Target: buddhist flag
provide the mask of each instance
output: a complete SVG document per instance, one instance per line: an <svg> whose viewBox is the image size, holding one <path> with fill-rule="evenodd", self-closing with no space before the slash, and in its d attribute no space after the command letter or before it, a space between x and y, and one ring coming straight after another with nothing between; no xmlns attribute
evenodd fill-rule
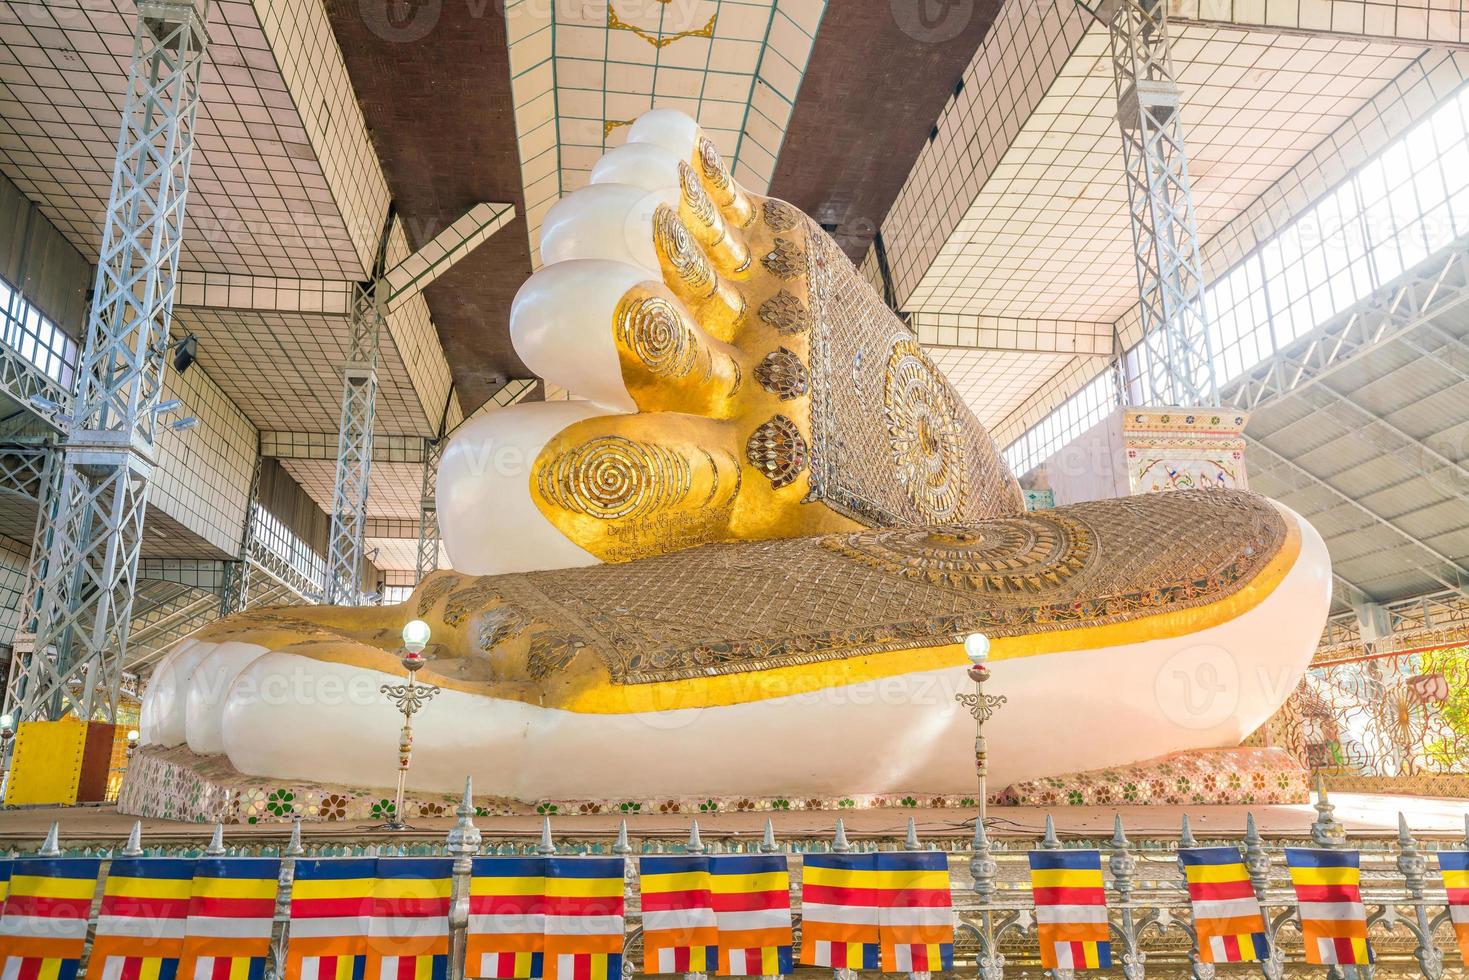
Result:
<svg viewBox="0 0 1469 980"><path fill-rule="evenodd" d="M383 858L378 861L373 895L367 973L368 980L447 980L449 945L448 917L451 898L453 861L449 858Z"/></svg>
<svg viewBox="0 0 1469 980"><path fill-rule="evenodd" d="M281 861L262 858L200 858L195 864L184 942L179 969L179 980L263 980L271 943Z"/></svg>
<svg viewBox="0 0 1469 980"><path fill-rule="evenodd" d="M465 972L467 977L504 980L544 977L545 893L545 858L486 857L472 859Z"/></svg>
<svg viewBox="0 0 1469 980"><path fill-rule="evenodd" d="M619 980L621 972L624 927L623 858L475 858L471 871L469 928L466 943L466 976L476 978L545 978L549 980Z"/></svg>
<svg viewBox="0 0 1469 980"><path fill-rule="evenodd" d="M90 909L95 890L100 861L93 859L18 859L11 862L9 886L0 923L0 977L4 980L74 980L86 940Z"/></svg>
<svg viewBox="0 0 1469 980"><path fill-rule="evenodd" d="M3 910L4 901L6 897L8 890L12 862L7 859L0 859L0 910Z"/></svg>
<svg viewBox="0 0 1469 980"><path fill-rule="evenodd" d="M644 973L651 974L715 973L719 963L718 933L713 902L708 857L690 856L642 857L640 864L644 953Z"/></svg>
<svg viewBox="0 0 1469 980"><path fill-rule="evenodd" d="M808 855L803 876L803 964L841 969L915 972L953 969L953 917L950 903L947 855L940 853L900 852L859 855L848 854Z"/></svg>
<svg viewBox="0 0 1469 980"><path fill-rule="evenodd" d="M366 980L366 949L372 915L377 858L297 859L290 912L288 951L285 980Z"/></svg>
<svg viewBox="0 0 1469 980"><path fill-rule="evenodd" d="M1367 937L1366 916L1360 893L1360 861L1358 852L1302 848L1286 848L1286 858L1298 903L1306 960L1309 964L1330 965L1370 964L1375 957Z"/></svg>
<svg viewBox="0 0 1469 980"><path fill-rule="evenodd" d="M1448 900L1448 911L1454 927L1463 960L1469 964L1469 851L1438 851L1438 859Z"/></svg>
<svg viewBox="0 0 1469 980"><path fill-rule="evenodd" d="M1178 858L1185 875L1193 911L1200 960L1205 963L1257 962L1267 960L1269 953L1265 922L1247 871L1237 847L1180 848Z"/></svg>
<svg viewBox="0 0 1469 980"><path fill-rule="evenodd" d="M624 931L623 859L619 857L546 857L545 881L546 885L544 977L549 980L620 980Z"/></svg>
<svg viewBox="0 0 1469 980"><path fill-rule="evenodd" d="M191 859L143 858L122 858L112 861L105 883L87 975L107 980L175 980L184 941L195 862Z"/></svg>
<svg viewBox="0 0 1469 980"><path fill-rule="evenodd" d="M1080 969L1111 968L1111 956L1108 917L1100 854L1097 850L1034 850L1029 853L1031 879L1042 965L1046 969Z"/></svg>
<svg viewBox="0 0 1469 980"><path fill-rule="evenodd" d="M788 864L786 855L723 855L709 858L710 888L719 944L719 964L717 973L722 976L756 976L785 975L792 972L793 935Z"/></svg>
<svg viewBox="0 0 1469 980"><path fill-rule="evenodd" d="M803 933L801 962L806 965L855 970L878 970L880 946L880 898L877 890L876 854L834 854L808 854L804 860L802 887Z"/></svg>

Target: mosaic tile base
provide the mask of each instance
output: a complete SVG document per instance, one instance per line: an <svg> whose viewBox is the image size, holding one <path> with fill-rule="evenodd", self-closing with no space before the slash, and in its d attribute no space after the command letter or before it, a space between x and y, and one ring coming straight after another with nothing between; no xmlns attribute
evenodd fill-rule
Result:
<svg viewBox="0 0 1469 980"><path fill-rule="evenodd" d="M1309 775L1282 749L1253 747L1178 753L1140 764L1015 784L990 796L995 805L1245 804L1309 802ZM245 824L293 821L384 821L394 810L382 790L263 780L228 772L199 772L200 760L180 750L144 751L132 759L117 802L121 813L182 821ZM856 795L841 797L783 798L722 797L701 799L547 801L533 805L491 797L477 799L477 815L658 813L662 814L886 808L972 808L977 804L974 796ZM450 796L421 796L405 801L406 820L451 815L457 801Z"/></svg>

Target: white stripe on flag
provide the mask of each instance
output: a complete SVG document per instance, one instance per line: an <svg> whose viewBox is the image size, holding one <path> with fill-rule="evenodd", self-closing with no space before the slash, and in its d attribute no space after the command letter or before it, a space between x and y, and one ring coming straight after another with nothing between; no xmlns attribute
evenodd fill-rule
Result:
<svg viewBox="0 0 1469 980"><path fill-rule="evenodd" d="M1108 919L1107 909L1103 906L1082 906L1078 905L1046 906L1042 905L1035 908L1035 916L1037 924L1088 923L1106 923Z"/></svg>
<svg viewBox="0 0 1469 980"><path fill-rule="evenodd" d="M384 956L381 961L379 980L396 980L398 957L394 956Z"/></svg>
<svg viewBox="0 0 1469 980"><path fill-rule="evenodd" d="M545 932L546 917L541 914L495 914L473 914L469 916L469 928L472 935L538 935Z"/></svg>
<svg viewBox="0 0 1469 980"><path fill-rule="evenodd" d="M302 969L301 976L305 978L312 978L318 976L320 967L320 957L312 956L308 956L302 958Z"/></svg>
<svg viewBox="0 0 1469 980"><path fill-rule="evenodd" d="M696 909L662 910L644 911L644 932L680 929L711 928L716 927L715 911L708 907Z"/></svg>
<svg viewBox="0 0 1469 980"><path fill-rule="evenodd" d="M1455 924L1460 924L1469 923L1469 905L1453 905L1448 908L1451 922Z"/></svg>
<svg viewBox="0 0 1469 980"><path fill-rule="evenodd" d="M657 965L659 973L673 973L675 968L674 961L674 949L665 947L658 949L658 961Z"/></svg>
<svg viewBox="0 0 1469 980"><path fill-rule="evenodd" d="M1059 941L1055 943L1058 968L1074 968L1072 947L1069 942Z"/></svg>
<svg viewBox="0 0 1469 980"><path fill-rule="evenodd" d="M83 940L87 937L88 919L57 918L9 914L0 919L0 936L12 936L28 938L42 938L62 940Z"/></svg>
<svg viewBox="0 0 1469 980"><path fill-rule="evenodd" d="M103 965L102 980L119 980L124 964L124 957L116 956L110 956L105 959Z"/></svg>
<svg viewBox="0 0 1469 980"><path fill-rule="evenodd" d="M2 966L0 966L0 980L18 980L18 976L21 963L20 957L10 956L5 959Z"/></svg>
<svg viewBox="0 0 1469 980"><path fill-rule="evenodd" d="M186 919L149 918L140 916L124 916L108 915L98 917L96 921L96 930L98 935L145 939L183 939L185 932Z"/></svg>
<svg viewBox="0 0 1469 980"><path fill-rule="evenodd" d="M187 933L192 938L269 938L272 933L272 920L267 918L240 918L236 919L220 917L193 917L188 920Z"/></svg>
<svg viewBox="0 0 1469 980"><path fill-rule="evenodd" d="M803 908L804 921L841 924L879 925L880 909L873 907L806 903Z"/></svg>
<svg viewBox="0 0 1469 980"><path fill-rule="evenodd" d="M369 927L369 916L346 916L344 917L291 919L289 927L291 937L314 938L334 938L348 936L365 936Z"/></svg>
<svg viewBox="0 0 1469 980"><path fill-rule="evenodd" d="M1329 938L1322 937L1318 939L1318 948L1322 963L1330 965L1334 965L1338 963L1335 943Z"/></svg>
<svg viewBox="0 0 1469 980"><path fill-rule="evenodd" d="M818 941L816 945L816 965L821 966L831 966L832 958L831 941Z"/></svg>
<svg viewBox="0 0 1469 980"><path fill-rule="evenodd" d="M942 926L951 925L954 920L952 907L943 907L925 907L891 908L882 910L881 924L885 926Z"/></svg>
<svg viewBox="0 0 1469 980"><path fill-rule="evenodd" d="M368 936L372 938L403 939L433 938L447 936L449 931L447 918L387 917L373 917L369 925Z"/></svg>
<svg viewBox="0 0 1469 980"><path fill-rule="evenodd" d="M1255 898L1239 898L1237 899L1199 901L1194 903L1195 915L1196 920L1227 918L1258 914L1260 909Z"/></svg>
<svg viewBox="0 0 1469 980"><path fill-rule="evenodd" d="M1322 921L1365 921L1365 910L1362 904L1351 902L1304 902L1299 904L1299 916L1302 922L1309 920Z"/></svg>
<svg viewBox="0 0 1469 980"><path fill-rule="evenodd" d="M722 912L716 915L718 928L723 931L739 931L788 927L792 924L791 914L788 908Z"/></svg>
<svg viewBox="0 0 1469 980"><path fill-rule="evenodd" d="M558 970L558 976L565 977L573 977L575 968L575 954L560 954L557 956Z"/></svg>
<svg viewBox="0 0 1469 980"><path fill-rule="evenodd" d="M901 972L906 973L913 970L912 959L912 948L910 944L898 944L895 948L895 965L892 972Z"/></svg>
<svg viewBox="0 0 1469 980"><path fill-rule="evenodd" d="M196 960L195 967L194 980L211 980L213 973L215 962L215 957L201 957Z"/></svg>
<svg viewBox="0 0 1469 980"><path fill-rule="evenodd" d="M1224 937L1218 936L1214 936L1209 939L1212 955L1216 962L1227 962L1228 956L1224 941Z"/></svg>
<svg viewBox="0 0 1469 980"><path fill-rule="evenodd" d="M550 915L545 918L545 935L613 935L622 936L624 928L623 916L617 915L596 915L562 916Z"/></svg>

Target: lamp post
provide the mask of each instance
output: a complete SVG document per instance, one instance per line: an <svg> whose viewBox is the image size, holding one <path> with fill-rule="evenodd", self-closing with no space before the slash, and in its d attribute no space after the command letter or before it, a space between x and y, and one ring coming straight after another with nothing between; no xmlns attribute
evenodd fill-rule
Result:
<svg viewBox="0 0 1469 980"><path fill-rule="evenodd" d="M404 722L400 732L398 773L394 808L381 828L389 830L405 830L409 827L403 818L406 778L410 766L413 737L412 716L441 691L437 686L417 684L415 674L427 663L422 653L428 644L431 633L429 625L421 620L412 620L402 630L403 649L400 654L400 660L407 672L406 684L383 684L380 689L403 715Z"/></svg>
<svg viewBox="0 0 1469 980"><path fill-rule="evenodd" d="M130 764L139 746L140 738L140 732L135 729L127 732L126 749L126 758Z"/></svg>
<svg viewBox="0 0 1469 980"><path fill-rule="evenodd" d="M989 657L990 642L988 637L981 633L973 633L964 637L962 641L966 655L971 663L967 674L975 683L975 692L971 694L960 692L955 695L956 701L966 706L976 722L974 747L976 772L978 784L978 827L982 828L986 819L987 803L987 747L983 727L997 709L1008 700L1005 695L988 695L984 693L984 684L990 677L988 669L984 665Z"/></svg>

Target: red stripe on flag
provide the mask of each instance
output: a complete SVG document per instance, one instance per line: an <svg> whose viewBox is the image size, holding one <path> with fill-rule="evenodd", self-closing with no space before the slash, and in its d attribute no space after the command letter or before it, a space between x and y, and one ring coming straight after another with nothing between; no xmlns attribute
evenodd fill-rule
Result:
<svg viewBox="0 0 1469 980"><path fill-rule="evenodd" d="M211 980L229 980L232 964L231 959L226 957L218 957L213 960L211 976ZM190 978L183 978L183 980L190 980Z"/></svg>
<svg viewBox="0 0 1469 980"><path fill-rule="evenodd" d="M912 907L947 907L951 905L951 895L947 889L906 889L890 892L885 907L905 908Z"/></svg>
<svg viewBox="0 0 1469 980"><path fill-rule="evenodd" d="M515 896L472 896L469 903L470 913L480 915L502 914L510 915L544 914L548 908L544 895L517 895Z"/></svg>
<svg viewBox="0 0 1469 980"><path fill-rule="evenodd" d="M189 898L142 898L118 895L110 895L103 898L99 906L99 915L133 918L166 919L180 919L188 917Z"/></svg>
<svg viewBox="0 0 1469 980"><path fill-rule="evenodd" d="M189 913L198 916L224 918L270 918L274 916L275 899L254 899L203 897L194 897Z"/></svg>
<svg viewBox="0 0 1469 980"><path fill-rule="evenodd" d="M1192 883L1187 887L1192 901L1212 901L1254 897L1253 888L1249 879L1236 881L1201 883Z"/></svg>
<svg viewBox="0 0 1469 980"><path fill-rule="evenodd" d="M371 897L351 897L349 898L317 899L293 899L291 907L291 918L308 918L365 916L370 914L372 906Z"/></svg>
<svg viewBox="0 0 1469 980"><path fill-rule="evenodd" d="M22 916L42 918L85 918L90 914L91 899L50 898L11 893L6 901L6 913L13 916Z"/></svg>
<svg viewBox="0 0 1469 980"><path fill-rule="evenodd" d="M806 883L803 887L803 903L812 904L840 905L866 907L881 907L883 890L871 888L852 888Z"/></svg>
<svg viewBox="0 0 1469 980"><path fill-rule="evenodd" d="M1353 885L1295 885L1295 891L1299 902L1329 903L1352 902L1361 902L1359 886Z"/></svg>
<svg viewBox="0 0 1469 980"><path fill-rule="evenodd" d="M574 973L574 980L590 980L591 976L591 954L576 954L573 959Z"/></svg>
<svg viewBox="0 0 1469 980"><path fill-rule="evenodd" d="M831 945L830 967L836 969L846 968L847 964L847 951L848 947L845 942L833 942Z"/></svg>
<svg viewBox="0 0 1469 980"><path fill-rule="evenodd" d="M1035 906L1068 905L1106 905L1105 893L1102 888L1089 887L1085 888L1046 887L1033 889Z"/></svg>
<svg viewBox="0 0 1469 980"><path fill-rule="evenodd" d="M120 976L120 980L138 980L141 973L142 962L140 957L130 957L123 958Z"/></svg>
<svg viewBox="0 0 1469 980"><path fill-rule="evenodd" d="M710 897L708 892L691 892L681 892L643 893L642 900L643 911L669 911L709 907Z"/></svg>
<svg viewBox="0 0 1469 980"><path fill-rule="evenodd" d="M712 895L710 904L716 912L726 912L780 909L789 907L790 898L788 890L739 893L717 894Z"/></svg>
<svg viewBox="0 0 1469 980"><path fill-rule="evenodd" d="M1231 962L1237 962L1240 958L1240 949L1237 935L1228 935L1221 938L1225 949L1226 955L1226 959Z"/></svg>
<svg viewBox="0 0 1469 980"><path fill-rule="evenodd" d="M397 966L397 975L400 980L413 980L416 974L417 961L415 957L407 956L398 957Z"/></svg>
<svg viewBox="0 0 1469 980"><path fill-rule="evenodd" d="M577 916L588 915L615 915L623 912L623 900L621 896L613 897L591 897L547 896L545 911L547 915Z"/></svg>
<svg viewBox="0 0 1469 980"><path fill-rule="evenodd" d="M37 980L40 971L41 959L38 957L27 957L21 959L18 975L18 980Z"/></svg>
<svg viewBox="0 0 1469 980"><path fill-rule="evenodd" d="M911 946L912 971L916 972L929 971L927 945L919 944L915 944Z"/></svg>
<svg viewBox="0 0 1469 980"><path fill-rule="evenodd" d="M373 913L378 917L438 917L447 916L452 901L446 897L420 898L400 897L388 900L381 900L374 903Z"/></svg>
<svg viewBox="0 0 1469 980"><path fill-rule="evenodd" d="M319 958L318 965L317 980L334 980L336 971L336 957L332 956L324 956Z"/></svg>

